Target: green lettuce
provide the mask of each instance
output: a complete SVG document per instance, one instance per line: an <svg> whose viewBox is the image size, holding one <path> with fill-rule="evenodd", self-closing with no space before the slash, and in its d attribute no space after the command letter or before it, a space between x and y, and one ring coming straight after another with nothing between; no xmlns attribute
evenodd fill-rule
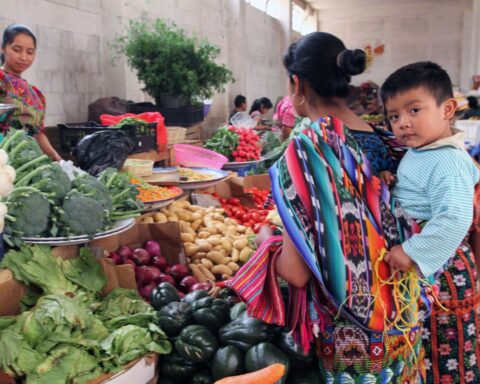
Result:
<svg viewBox="0 0 480 384"><path fill-rule="evenodd" d="M106 279L101 267L97 262L94 256L89 248L84 247L80 249L80 253L78 257L71 259L61 261L61 268L66 278L88 291L93 292L98 292L106 285Z"/></svg>
<svg viewBox="0 0 480 384"><path fill-rule="evenodd" d="M10 328L0 330L0 370L14 376L21 376L30 372L39 364L43 361L44 356L30 347L30 346L21 334Z"/></svg>
<svg viewBox="0 0 480 384"><path fill-rule="evenodd" d="M19 251L12 250L7 253L0 264L0 267L10 269L14 275L16 280L23 282L27 285L33 284L38 286L47 294L65 294L75 292L78 287L73 283L67 279L60 266L61 260L51 255L51 247L44 245L33 245L35 246L23 245Z"/></svg>

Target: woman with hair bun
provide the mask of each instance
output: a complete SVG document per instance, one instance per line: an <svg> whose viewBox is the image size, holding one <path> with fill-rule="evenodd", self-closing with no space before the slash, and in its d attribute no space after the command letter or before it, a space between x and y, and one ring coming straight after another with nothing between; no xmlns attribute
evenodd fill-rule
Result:
<svg viewBox="0 0 480 384"><path fill-rule="evenodd" d="M416 271L405 275L391 269L382 259L386 251L401 241L395 222L403 217L394 217L391 211L388 190L371 171L367 160L347 127L361 131L371 131L372 127L350 110L346 103L351 77L365 71L366 57L364 51L347 49L341 40L328 33L316 32L305 36L290 46L283 60L289 79L289 94L298 116L310 118L314 123L307 129L293 138L282 158L269 169L273 197L283 224L283 236L273 236L265 226L260 229L260 249L228 284L247 302L248 312L267 322L287 326L305 350L313 348L317 355L321 383L337 384L354 383L422 383L423 363L420 333L420 303L430 300L420 288ZM274 275L282 277L289 285L288 306L286 310ZM406 292L397 288L403 284L409 287Z"/></svg>
<svg viewBox="0 0 480 384"><path fill-rule="evenodd" d="M0 124L0 134L5 135L10 127L17 129L24 129L36 139L43 152L48 155L55 161L62 159L52 146L44 132L44 123L46 104L45 98L39 89L29 83L22 77L23 73L32 65L36 55L37 40L33 32L26 26L19 24L12 24L5 29L1 43L0 92L0 103L14 104L17 108L8 119Z"/></svg>

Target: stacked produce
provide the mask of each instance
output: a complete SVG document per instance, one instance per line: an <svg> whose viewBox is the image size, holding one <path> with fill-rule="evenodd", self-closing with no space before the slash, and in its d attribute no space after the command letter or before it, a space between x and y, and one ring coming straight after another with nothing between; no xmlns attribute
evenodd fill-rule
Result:
<svg viewBox="0 0 480 384"><path fill-rule="evenodd" d="M283 329L266 324L247 315L245 303L236 303L231 290L225 289L221 291L218 298L211 297L204 291L194 291L188 294L180 301L176 295L176 288L164 282L152 295L152 305L158 312L158 324L168 336L174 347L172 353L164 357L161 365L162 375L161 384L212 383L223 378L254 372L275 364L282 364L290 374L288 380L292 383L301 383L306 381L297 381L298 376L310 375L308 382L317 383L321 380L315 370L315 359L313 349L307 352L294 342L293 336ZM277 382L287 383L287 375ZM264 377L262 372L255 376L257 380ZM257 383L267 383L270 381L257 381Z"/></svg>
<svg viewBox="0 0 480 384"><path fill-rule="evenodd" d="M125 364L150 352L165 354L171 351L171 345L166 336L156 323L156 312L135 291L118 288L112 291L103 299L98 295L106 282L101 268L88 248L82 248L79 256L73 259L65 260L52 256L49 246L35 246L22 246L20 250L8 252L0 266L11 270L16 279L27 286L27 293L22 302L23 312L18 316L0 317L0 370L16 378L26 377L27 384L74 383L84 383L104 373L116 372Z"/></svg>
<svg viewBox="0 0 480 384"><path fill-rule="evenodd" d="M230 161L241 162L259 160L262 149L259 143L259 136L252 128L238 128L231 126L227 128L221 128L213 135L211 139L207 140L204 146L207 149L212 150L229 158Z"/></svg>
<svg viewBox="0 0 480 384"><path fill-rule="evenodd" d="M212 207L205 208L191 204L187 201L176 201L149 218L142 219L144 223L152 222L163 223L169 221L180 222L181 238L192 274L201 283L207 283L231 278L240 267L240 263L245 263L253 253L255 247L252 237L254 233L252 229L238 223L234 220L224 216L224 209Z"/></svg>
<svg viewBox="0 0 480 384"><path fill-rule="evenodd" d="M137 192L125 175L118 174L115 170L107 169L98 178L85 174L78 175L74 180L70 180L59 164L53 163L49 157L43 154L35 139L29 136L22 130L10 130L0 146L8 155L8 163L17 171L13 190L8 197L2 200L8 208L6 219L4 238L9 245L21 245L21 237L51 237L81 235L93 235L112 226L113 221L137 216L143 209L143 205L136 200Z"/></svg>
<svg viewBox="0 0 480 384"><path fill-rule="evenodd" d="M198 289L211 288L211 285L200 284L194 277L190 275L190 270L185 264L179 264L169 265L162 253L160 244L154 240L150 240L145 243L142 248L132 248L126 245L121 247L117 250L108 254L108 258L112 259L115 264L131 264L135 271L136 281L139 288L140 295L149 302L153 290L157 287L158 284L166 282L177 287L177 294L180 298L192 290Z"/></svg>

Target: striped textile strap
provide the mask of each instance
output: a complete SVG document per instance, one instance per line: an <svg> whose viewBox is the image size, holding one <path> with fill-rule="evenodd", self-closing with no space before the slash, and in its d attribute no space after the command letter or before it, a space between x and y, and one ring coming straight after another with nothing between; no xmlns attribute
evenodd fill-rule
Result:
<svg viewBox="0 0 480 384"><path fill-rule="evenodd" d="M282 249L283 240L282 236L273 236L262 243L260 247L250 259L236 274L234 278L226 282L226 285L233 289L242 300L246 303L248 314L269 324L275 324L281 326L285 326L285 307L280 289L277 280L275 268L275 261L280 254Z"/></svg>

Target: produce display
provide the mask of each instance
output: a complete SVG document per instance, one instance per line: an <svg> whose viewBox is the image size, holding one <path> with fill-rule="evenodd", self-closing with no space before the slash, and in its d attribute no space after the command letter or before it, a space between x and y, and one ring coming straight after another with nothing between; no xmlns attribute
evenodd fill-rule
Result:
<svg viewBox="0 0 480 384"><path fill-rule="evenodd" d="M16 174L15 170L12 166L8 165L8 156L5 151L0 149L0 198L8 196L12 191L14 187L13 183L15 179ZM7 213L7 208L5 204L0 202L0 233L3 232L4 226L5 217Z"/></svg>
<svg viewBox="0 0 480 384"><path fill-rule="evenodd" d="M16 173L14 188L8 197L1 199L8 208L5 225L4 240L10 245L20 245L23 237L52 237L80 235L93 235L111 227L116 220L138 216L143 209L143 205L136 200L137 192L130 184L127 178L110 169L105 170L98 179L85 173L77 175L72 181L58 164L51 161L49 157L43 154L35 139L29 136L22 130L10 130L0 146L8 155L8 164L13 167Z"/></svg>
<svg viewBox="0 0 480 384"><path fill-rule="evenodd" d="M255 247L252 236L254 232L246 226L239 225L234 219L224 217L225 209L212 207L205 208L191 204L187 201L176 201L152 215L143 219L142 222L147 223L151 222L162 223L170 221L180 222L181 238L192 274L201 283L214 282L218 280L225 280L231 278L240 267L240 264L246 262L252 254Z"/></svg>
<svg viewBox="0 0 480 384"><path fill-rule="evenodd" d="M307 352L294 342L293 337L285 330L265 323L249 316L245 310L245 304L237 300L229 301L224 297L230 297L231 291L227 288L222 290L217 298L209 296L206 291L193 291L180 300L175 296L176 288L166 282L152 295L152 305L158 312L158 323L168 336L173 346L173 351L161 360L161 382L181 384L202 383L288 383L296 377L300 368L316 375L316 380L311 377L312 383L321 382L315 367L316 362L313 349Z"/></svg>
<svg viewBox="0 0 480 384"><path fill-rule="evenodd" d="M207 140L204 146L205 148L216 152L228 157L231 162L242 162L259 160L262 149L259 143L260 138L254 130L250 128L238 128L232 126L218 129L211 139Z"/></svg>
<svg viewBox="0 0 480 384"><path fill-rule="evenodd" d="M0 350L9 352L0 354L0 370L16 378L26 376L27 384L72 383L85 383L103 373L116 372L125 364L150 352L162 354L170 353L173 347L156 323L156 312L135 291L119 288L113 290L103 298L98 294L107 281L102 270L89 249L82 248L78 257L66 260L52 256L50 247L44 245L23 246L18 250L9 251L1 263L0 267L10 269L16 280L24 283L28 290L22 301L22 312L19 316L0 317Z"/></svg>
<svg viewBox="0 0 480 384"><path fill-rule="evenodd" d="M156 186L149 184L142 180L131 176L130 180L131 184L133 184L138 192L138 199L144 203L155 202L171 199L182 194L183 192L181 188L175 187L170 187Z"/></svg>
<svg viewBox="0 0 480 384"><path fill-rule="evenodd" d="M192 168L177 167L180 177L183 182L193 182L206 181L211 180L215 178L215 175L211 174L203 173L197 170L191 169Z"/></svg>

